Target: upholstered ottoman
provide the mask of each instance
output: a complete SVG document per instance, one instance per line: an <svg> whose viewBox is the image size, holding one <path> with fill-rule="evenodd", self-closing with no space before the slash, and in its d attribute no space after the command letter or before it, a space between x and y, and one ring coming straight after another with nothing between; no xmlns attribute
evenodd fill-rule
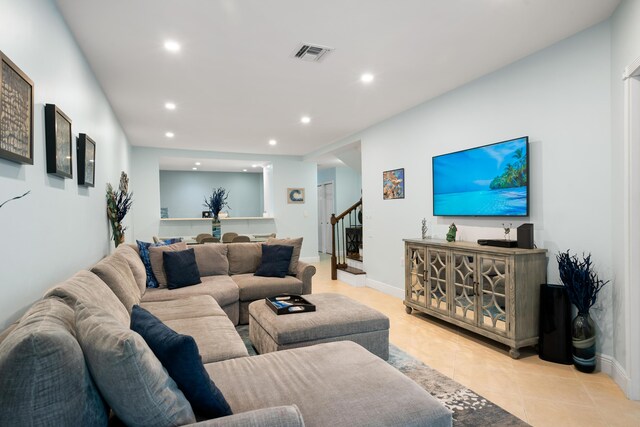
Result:
<svg viewBox="0 0 640 427"><path fill-rule="evenodd" d="M381 313L342 295L328 293L303 296L316 306L316 311L281 315L277 315L269 308L264 300L255 301L249 305L249 332L251 341L259 354L329 342L349 340L361 345L372 353L386 360L388 356L389 319Z"/></svg>

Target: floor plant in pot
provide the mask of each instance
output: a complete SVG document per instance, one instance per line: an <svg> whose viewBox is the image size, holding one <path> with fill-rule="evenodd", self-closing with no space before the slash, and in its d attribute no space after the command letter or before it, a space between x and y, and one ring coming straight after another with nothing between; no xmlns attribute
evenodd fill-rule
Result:
<svg viewBox="0 0 640 427"><path fill-rule="evenodd" d="M221 234L221 230L219 216L220 211L225 207L231 209L228 204L227 201L229 194L224 188L220 187L212 189L212 193L209 197L205 196L203 206L207 207L211 212L212 216L212 235L220 240Z"/></svg>
<svg viewBox="0 0 640 427"><path fill-rule="evenodd" d="M565 286L571 303L576 306L578 313L572 323L572 341L574 366L580 371L589 373L594 371L596 364L596 333L595 324L589 314L589 310L595 303L599 292L609 281L602 281L593 269L593 265L590 254L579 259L577 255L572 255L568 251L557 254L558 267L561 280Z"/></svg>

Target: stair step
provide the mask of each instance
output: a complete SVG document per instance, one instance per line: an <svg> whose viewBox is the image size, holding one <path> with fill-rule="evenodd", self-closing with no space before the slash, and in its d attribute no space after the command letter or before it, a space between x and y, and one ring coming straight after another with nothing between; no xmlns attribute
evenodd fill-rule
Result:
<svg viewBox="0 0 640 427"><path fill-rule="evenodd" d="M348 266L346 267L338 267L339 270L344 271L351 274L356 275L362 275L366 274L366 272L360 269Z"/></svg>
<svg viewBox="0 0 640 427"><path fill-rule="evenodd" d="M359 261L363 261L363 257L361 255L357 254L348 254L346 257L352 260Z"/></svg>

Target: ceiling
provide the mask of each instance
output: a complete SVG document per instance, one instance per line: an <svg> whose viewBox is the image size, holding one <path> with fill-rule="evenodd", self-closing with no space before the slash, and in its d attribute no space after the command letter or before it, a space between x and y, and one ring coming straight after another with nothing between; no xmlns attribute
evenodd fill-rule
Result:
<svg viewBox="0 0 640 427"><path fill-rule="evenodd" d="M88 60L133 146L141 146L265 154L308 155L367 127L515 61L608 18L620 0L290 0L56 0L60 10ZM302 43L317 44L334 48L318 62L305 62L292 57ZM181 44L181 51L172 54L163 47L169 38ZM372 83L363 84L359 77L366 72L375 75ZM303 114L312 118L310 124L299 123ZM164 109L169 100L177 105L174 111ZM269 139L277 139L277 146L268 145ZM167 131L175 133L173 138L164 137Z"/></svg>
<svg viewBox="0 0 640 427"><path fill-rule="evenodd" d="M173 171L195 171L200 172L204 171L227 172L250 173L258 173L263 174L263 167L270 167L270 163L262 160L235 160L208 158L204 159L195 157L191 158L179 157L161 157L159 160L159 169Z"/></svg>

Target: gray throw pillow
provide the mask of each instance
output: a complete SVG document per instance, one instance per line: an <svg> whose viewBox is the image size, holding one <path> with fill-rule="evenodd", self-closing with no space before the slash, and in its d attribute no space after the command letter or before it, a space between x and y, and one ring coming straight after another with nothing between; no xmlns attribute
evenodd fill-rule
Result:
<svg viewBox="0 0 640 427"><path fill-rule="evenodd" d="M144 426L177 426L195 422L195 416L189 403L152 352L142 337L117 321L107 312L96 305L78 302L75 316L78 339L83 351L91 373L102 395L118 417L127 425Z"/></svg>
<svg viewBox="0 0 640 427"><path fill-rule="evenodd" d="M298 261L300 257L303 238L302 237L298 238L283 238L285 239L269 238L265 244L270 245L278 245L293 246L293 251L289 267L289 275L297 276L297 271Z"/></svg>
<svg viewBox="0 0 640 427"><path fill-rule="evenodd" d="M217 275L229 275L229 263L227 255L228 251L228 248L226 244L213 243L209 244L204 244L194 245L190 246L194 249L197 264L201 277Z"/></svg>

